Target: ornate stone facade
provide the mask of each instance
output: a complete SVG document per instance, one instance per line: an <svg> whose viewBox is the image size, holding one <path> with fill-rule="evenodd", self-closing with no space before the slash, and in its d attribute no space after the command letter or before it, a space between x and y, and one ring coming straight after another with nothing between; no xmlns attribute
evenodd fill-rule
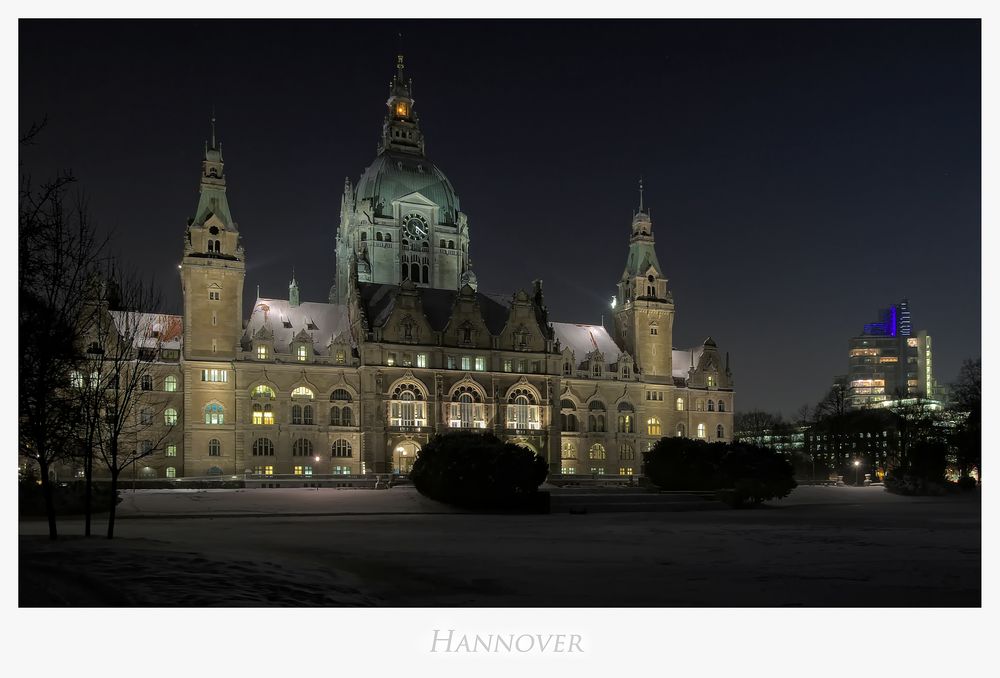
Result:
<svg viewBox="0 0 1000 678"><path fill-rule="evenodd" d="M297 283L292 280L288 299L257 298L246 322L241 322L246 255L227 201L222 149L214 137L205 150L198 211L187 227L181 272L184 301L182 354L179 363L183 410L177 437L179 457L147 460L153 475L201 476L215 474L353 474L409 470L418 450L434 435L454 429L488 430L529 447L548 459L552 473L640 474L642 452L663 435L731 439L734 381L713 340L690 350L674 350L672 340L675 307L666 277L656 257L652 222L641 200L632 222L626 268L617 285L612 333L601 326L551 322L541 284L501 297L479 293L469 254L470 226L451 182L426 156L423 137L401 56L390 89L379 154L355 185L346 180L336 241L336 277L327 302L300 301Z"/></svg>

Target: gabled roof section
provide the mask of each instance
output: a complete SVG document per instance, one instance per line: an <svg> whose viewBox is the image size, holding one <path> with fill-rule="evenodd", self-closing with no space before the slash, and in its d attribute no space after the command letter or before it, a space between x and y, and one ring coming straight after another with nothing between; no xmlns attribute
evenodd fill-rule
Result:
<svg viewBox="0 0 1000 678"><path fill-rule="evenodd" d="M133 344L138 348L156 348L181 349L183 331L182 316L144 312L116 311L108 311L120 336L134 336Z"/></svg>
<svg viewBox="0 0 1000 678"><path fill-rule="evenodd" d="M312 340L316 355L327 355L330 342L343 331L349 330L349 320L346 305L314 302L303 302L296 306L291 306L288 300L280 299L257 298L243 335L246 341L267 336L268 331L272 334L275 353L290 354L289 346L297 337L309 336Z"/></svg>
<svg viewBox="0 0 1000 678"><path fill-rule="evenodd" d="M562 346L570 348L575 353L575 359L578 363L584 361L587 355L598 349L602 354L608 364L616 363L622 353L606 329L600 325L595 325L555 322L551 323L556 338Z"/></svg>
<svg viewBox="0 0 1000 678"><path fill-rule="evenodd" d="M358 283L360 299L371 327L382 327L391 315L399 289L399 285L371 283ZM442 331L447 327L458 292L454 290L427 288L417 288L424 314L434 331ZM488 330L492 335L497 336L503 331L510 311L509 302L501 297L476 292L476 297L481 314Z"/></svg>

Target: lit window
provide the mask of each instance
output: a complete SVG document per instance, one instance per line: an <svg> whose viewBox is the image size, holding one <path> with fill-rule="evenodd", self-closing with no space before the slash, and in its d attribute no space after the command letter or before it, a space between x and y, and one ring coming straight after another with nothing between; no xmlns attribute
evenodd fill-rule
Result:
<svg viewBox="0 0 1000 678"><path fill-rule="evenodd" d="M209 403L204 410L206 424L216 425L220 425L224 423L224 410L223 406L217 403Z"/></svg>
<svg viewBox="0 0 1000 678"><path fill-rule="evenodd" d="M164 380L164 391L169 392L176 392L177 388L177 381L176 377L172 375L168 375Z"/></svg>
<svg viewBox="0 0 1000 678"><path fill-rule="evenodd" d="M427 354L417 354L417 368L427 368Z"/></svg>
<svg viewBox="0 0 1000 678"><path fill-rule="evenodd" d="M591 460L606 460L606 451L603 445L596 443L590 449L587 457Z"/></svg>
<svg viewBox="0 0 1000 678"><path fill-rule="evenodd" d="M205 382L228 382L228 374L226 370L222 369L203 369L202 372L201 380Z"/></svg>
<svg viewBox="0 0 1000 678"><path fill-rule="evenodd" d="M704 423L697 424L697 437L703 440L706 436L706 427Z"/></svg>
<svg viewBox="0 0 1000 678"><path fill-rule="evenodd" d="M172 457L177 457L177 447L175 443L167 443L165 450L165 456Z"/></svg>
<svg viewBox="0 0 1000 678"><path fill-rule="evenodd" d="M294 389L290 395L294 398L301 398L314 399L314 393L309 388L300 386Z"/></svg>
<svg viewBox="0 0 1000 678"><path fill-rule="evenodd" d="M176 424L178 420L178 411L172 408L167 408L164 413L164 421L166 425L171 426Z"/></svg>
<svg viewBox="0 0 1000 678"><path fill-rule="evenodd" d="M333 475L350 475L352 472L351 467L347 466L333 466L331 471Z"/></svg>
<svg viewBox="0 0 1000 678"><path fill-rule="evenodd" d="M471 358L468 356L461 356L461 369L466 370L471 370Z"/></svg>
<svg viewBox="0 0 1000 678"><path fill-rule="evenodd" d="M176 468L174 467L167 467L166 470L166 477L171 478L176 478Z"/></svg>
<svg viewBox="0 0 1000 678"><path fill-rule="evenodd" d="M561 466L561 474L566 475L575 475L576 471L575 466Z"/></svg>
<svg viewBox="0 0 1000 678"><path fill-rule="evenodd" d="M221 442L217 439L210 439L208 446L208 452L209 456L221 456Z"/></svg>
<svg viewBox="0 0 1000 678"><path fill-rule="evenodd" d="M335 359L337 364L345 364L346 360L346 352L343 350L337 350L336 353L336 357Z"/></svg>
<svg viewBox="0 0 1000 678"><path fill-rule="evenodd" d="M274 467L270 465L266 465L262 466L254 466L254 472L256 475L271 476L274 474Z"/></svg>
<svg viewBox="0 0 1000 678"><path fill-rule="evenodd" d="M513 363L512 359L503 359L503 371L509 373L513 371Z"/></svg>
<svg viewBox="0 0 1000 678"><path fill-rule="evenodd" d="M653 417L648 419L647 424L647 431L649 436L661 436L661 424L658 418Z"/></svg>
<svg viewBox="0 0 1000 678"><path fill-rule="evenodd" d="M447 356L446 362L447 364L447 369L455 369L456 367L456 361L454 356Z"/></svg>
<svg viewBox="0 0 1000 678"><path fill-rule="evenodd" d="M681 396L676 399L676 410L678 411L682 411L685 409L684 404L684 400Z"/></svg>
<svg viewBox="0 0 1000 678"><path fill-rule="evenodd" d="M590 466L590 473L596 475L605 475L605 470L603 466Z"/></svg>
<svg viewBox="0 0 1000 678"><path fill-rule="evenodd" d="M634 475L634 469L631 467L619 467L619 475L628 476Z"/></svg>
<svg viewBox="0 0 1000 678"><path fill-rule="evenodd" d="M268 351L266 345L257 345L257 359L262 360L266 360L268 357Z"/></svg>
<svg viewBox="0 0 1000 678"><path fill-rule="evenodd" d="M568 459L576 459L576 450L575 446L572 442L564 441L561 448L561 459L565 460Z"/></svg>
<svg viewBox="0 0 1000 678"><path fill-rule="evenodd" d="M713 376L707 376L707 380L706 382L708 387L714 387L715 385L715 377Z"/></svg>
<svg viewBox="0 0 1000 678"><path fill-rule="evenodd" d="M478 371L485 371L486 367L486 362L485 357L475 357L475 369Z"/></svg>
<svg viewBox="0 0 1000 678"><path fill-rule="evenodd" d="M396 362L396 354L394 353L390 353L387 358L386 363L389 366L394 366Z"/></svg>
<svg viewBox="0 0 1000 678"><path fill-rule="evenodd" d="M525 388L517 388L508 396L507 415L508 428L523 429L541 429L540 414L540 409L532 392Z"/></svg>
<svg viewBox="0 0 1000 678"><path fill-rule="evenodd" d="M723 439L724 437L724 428L721 424L717 426L717 439Z"/></svg>
<svg viewBox="0 0 1000 678"><path fill-rule="evenodd" d="M296 352L297 360L301 362L305 362L308 356L307 347L304 345L299 345Z"/></svg>

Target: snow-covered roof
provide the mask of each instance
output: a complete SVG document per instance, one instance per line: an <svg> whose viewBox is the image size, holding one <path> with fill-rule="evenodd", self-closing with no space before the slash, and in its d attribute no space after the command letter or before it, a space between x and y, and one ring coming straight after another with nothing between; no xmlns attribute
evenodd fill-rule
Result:
<svg viewBox="0 0 1000 678"><path fill-rule="evenodd" d="M249 341L263 328L271 332L274 349L278 354L290 353L290 342L303 331L311 337L315 353L319 355L327 355L330 342L343 332L351 344L347 305L313 302L303 302L293 307L288 300L261 298L257 297L244 333L244 338Z"/></svg>
<svg viewBox="0 0 1000 678"><path fill-rule="evenodd" d="M672 376L687 379L691 367L696 367L704 350L704 344L687 350L672 350Z"/></svg>
<svg viewBox="0 0 1000 678"><path fill-rule="evenodd" d="M606 329L600 325L595 325L555 322L551 322L556 338L562 346L571 349L578 363L583 362L591 352L598 350L603 354L606 363L616 363L621 352Z"/></svg>
<svg viewBox="0 0 1000 678"><path fill-rule="evenodd" d="M156 313L111 310L109 313L120 336L132 336L134 345L138 348L151 348L180 349L183 335L182 316Z"/></svg>

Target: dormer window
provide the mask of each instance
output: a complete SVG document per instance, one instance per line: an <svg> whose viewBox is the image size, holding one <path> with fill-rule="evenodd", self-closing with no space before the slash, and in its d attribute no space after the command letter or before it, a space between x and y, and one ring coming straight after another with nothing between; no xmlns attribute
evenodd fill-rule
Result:
<svg viewBox="0 0 1000 678"><path fill-rule="evenodd" d="M305 362L308 357L308 353L306 345L300 345L297 347L296 354L297 360L301 362Z"/></svg>
<svg viewBox="0 0 1000 678"><path fill-rule="evenodd" d="M711 376L707 376L706 385L709 387L714 387L716 386L715 377L710 375Z"/></svg>
<svg viewBox="0 0 1000 678"><path fill-rule="evenodd" d="M257 359L262 360L268 360L268 351L266 345L258 345L256 351Z"/></svg>

